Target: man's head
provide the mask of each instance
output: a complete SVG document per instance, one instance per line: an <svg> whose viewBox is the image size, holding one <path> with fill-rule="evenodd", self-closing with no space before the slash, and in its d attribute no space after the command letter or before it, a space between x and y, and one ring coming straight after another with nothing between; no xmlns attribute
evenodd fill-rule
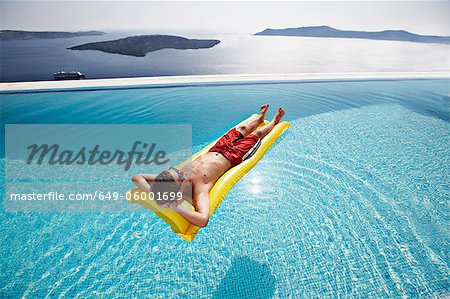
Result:
<svg viewBox="0 0 450 299"><path fill-rule="evenodd" d="M186 179L185 174L181 171L177 169L171 167L157 175L152 185L151 186L151 190L153 194L157 204L162 205L166 205L171 203L180 199L179 196L179 192L181 192L183 183Z"/></svg>

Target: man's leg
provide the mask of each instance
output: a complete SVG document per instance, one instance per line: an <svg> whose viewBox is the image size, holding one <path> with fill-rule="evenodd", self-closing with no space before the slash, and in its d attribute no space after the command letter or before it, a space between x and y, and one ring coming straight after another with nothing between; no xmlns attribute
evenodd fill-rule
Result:
<svg viewBox="0 0 450 299"><path fill-rule="evenodd" d="M262 106L261 105L259 116L256 118L235 128L245 137L254 131L264 120L265 119L265 115L270 105L266 104Z"/></svg>
<svg viewBox="0 0 450 299"><path fill-rule="evenodd" d="M284 108L279 107L277 112L272 120L266 125L258 129L251 133L259 137L260 139L267 135L274 127L277 123L278 124L283 117L285 113L286 112L282 109Z"/></svg>

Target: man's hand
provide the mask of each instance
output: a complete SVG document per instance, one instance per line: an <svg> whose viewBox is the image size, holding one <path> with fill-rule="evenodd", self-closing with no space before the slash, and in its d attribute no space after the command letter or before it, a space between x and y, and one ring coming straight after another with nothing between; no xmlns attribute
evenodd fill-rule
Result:
<svg viewBox="0 0 450 299"><path fill-rule="evenodd" d="M150 192L150 185L151 184L154 182L156 176L155 174L137 174L132 177L132 181L136 186L142 190Z"/></svg>

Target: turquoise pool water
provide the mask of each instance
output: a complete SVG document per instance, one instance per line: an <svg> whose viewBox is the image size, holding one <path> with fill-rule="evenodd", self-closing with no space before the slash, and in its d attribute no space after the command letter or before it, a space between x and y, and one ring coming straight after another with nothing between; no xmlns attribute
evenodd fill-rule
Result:
<svg viewBox="0 0 450 299"><path fill-rule="evenodd" d="M421 298L449 296L449 148L449 80L380 80L353 82L349 81L206 85L163 88L109 89L85 91L1 94L1 123L192 123L194 151L254 111L264 102L272 103L271 115L278 105L284 106L292 126L253 170L237 184L192 244L187 243L171 232L165 223L151 213L7 213L1 210L0 297L100 297L104 296L165 298L170 297L213 298Z"/></svg>

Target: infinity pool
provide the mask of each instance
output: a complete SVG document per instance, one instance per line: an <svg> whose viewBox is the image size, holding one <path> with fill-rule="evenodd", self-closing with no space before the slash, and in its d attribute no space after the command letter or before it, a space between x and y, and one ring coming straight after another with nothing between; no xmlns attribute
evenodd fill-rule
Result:
<svg viewBox="0 0 450 299"><path fill-rule="evenodd" d="M0 95L2 130L5 123L134 124L192 124L194 152L266 103L271 103L270 118L278 106L283 106L292 126L260 162L231 191L213 216L207 228L202 229L193 243L187 243L171 232L167 225L152 213L9 213L1 211L0 246L0 297L96 297L211 298L421 298L450 296L449 269L449 213L450 107L449 80L382 80L236 83L171 86L140 86L124 88L37 92L5 92ZM4 175L4 158L0 168Z"/></svg>

